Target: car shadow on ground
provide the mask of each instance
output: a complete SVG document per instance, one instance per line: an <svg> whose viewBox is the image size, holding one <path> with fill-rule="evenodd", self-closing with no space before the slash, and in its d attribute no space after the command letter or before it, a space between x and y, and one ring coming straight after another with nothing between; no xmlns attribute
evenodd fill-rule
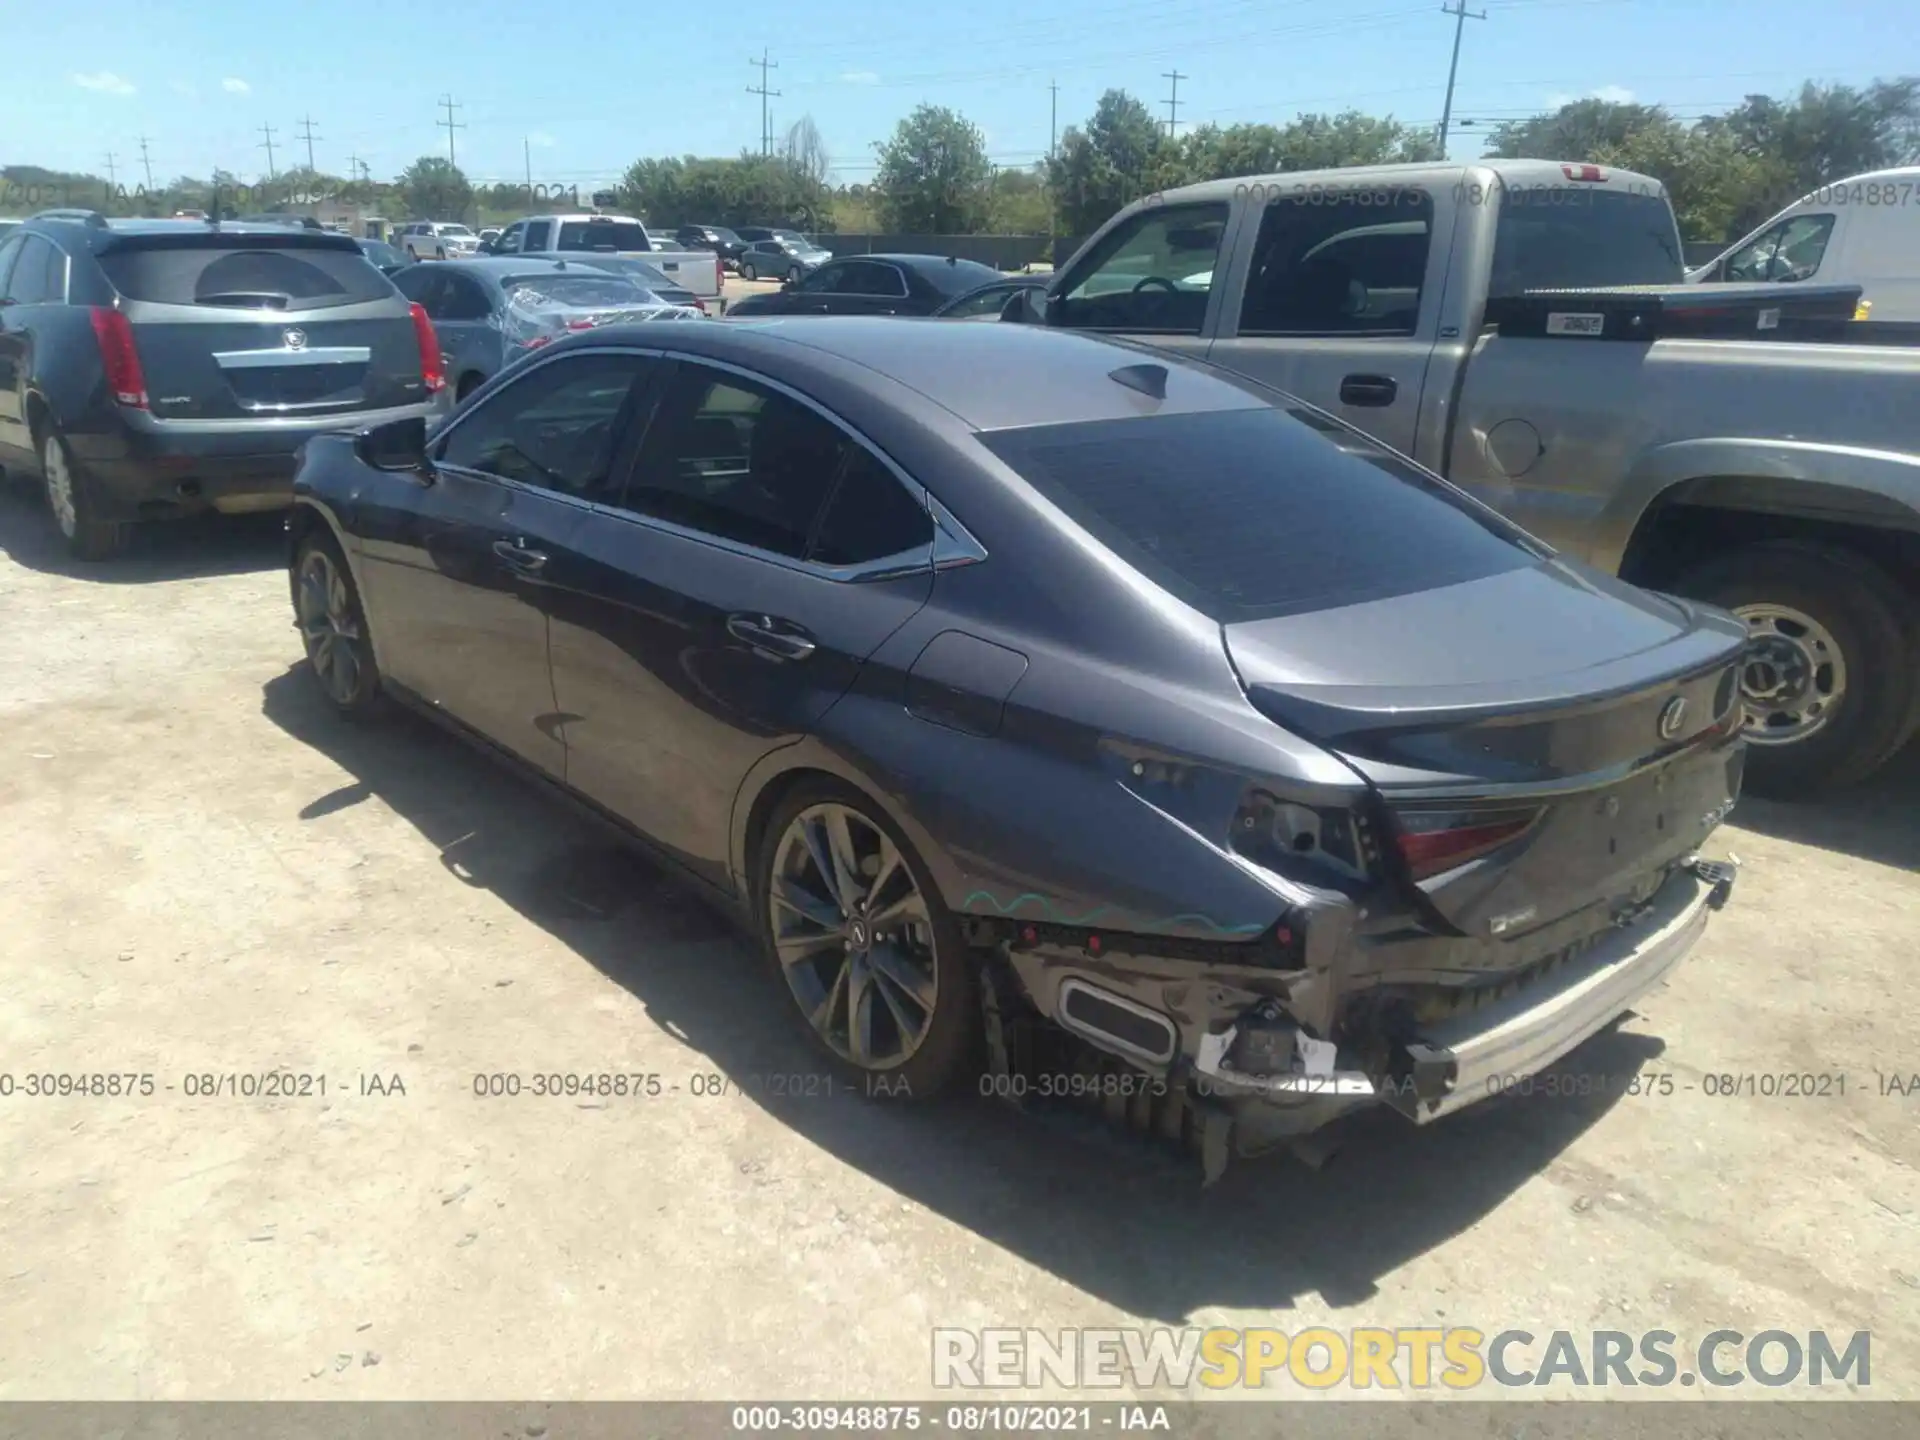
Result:
<svg viewBox="0 0 1920 1440"><path fill-rule="evenodd" d="M80 581L119 584L137 584L254 572L286 565L286 544L282 513L239 516L206 515L137 527L129 550L115 559L95 562L74 560L68 553L36 483L0 479L0 554L27 568Z"/></svg>
<svg viewBox="0 0 1920 1440"><path fill-rule="evenodd" d="M795 1133L904 1196L1130 1314L1175 1324L1205 1305L1286 1309L1307 1293L1339 1306L1369 1299L1385 1274L1480 1222L1557 1158L1619 1098L1619 1082L1662 1052L1660 1040L1615 1029L1596 1036L1558 1068L1562 1074L1613 1077L1583 1098L1503 1097L1424 1129L1382 1111L1351 1124L1335 1163L1318 1172L1283 1157L1238 1162L1217 1185L1202 1191L1197 1160L1168 1157L1088 1125L1064 1142L1059 1127L971 1095L927 1109L849 1097L776 1097L756 1077L820 1073L821 1068L782 984L733 924L654 864L499 765L406 711L371 722L346 722L326 707L306 674L296 668L264 686L263 712L276 726L340 764L354 779L304 804L305 820L376 798L417 829L458 882L486 888L632 993L650 1020L686 1043Z"/></svg>
<svg viewBox="0 0 1920 1440"><path fill-rule="evenodd" d="M1791 804L1743 797L1729 821L1732 825L1775 838L1845 854L1912 872L1920 870L1920 738L1916 738L1880 772L1868 781L1820 803Z"/></svg>

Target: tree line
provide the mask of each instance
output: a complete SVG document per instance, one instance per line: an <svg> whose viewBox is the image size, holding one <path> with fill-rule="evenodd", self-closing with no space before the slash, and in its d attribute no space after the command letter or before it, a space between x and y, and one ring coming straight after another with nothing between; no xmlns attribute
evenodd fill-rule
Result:
<svg viewBox="0 0 1920 1440"><path fill-rule="evenodd" d="M859 231L917 234L1088 234L1131 200L1205 179L1437 158L1436 138L1429 128L1360 112L1299 115L1284 124L1201 125L1173 138L1140 98L1115 88L1103 94L1090 117L1064 131L1052 157L1029 166L995 166L980 128L953 108L921 103L877 146L872 180L834 185L832 160L811 117L796 122L770 154L640 159L629 166L616 187L616 204L656 226L774 224L816 233ZM1666 184L1687 241L1729 241L1818 185L1870 170L1920 161L1920 76L1858 86L1806 84L1786 99L1754 94L1724 113L1687 122L1661 106L1585 99L1487 131L1489 155L1583 161L1645 173ZM349 205L397 220L458 218L483 225L541 209L586 208L592 200L569 185L474 183L448 159L424 155L388 183L297 170L249 183L225 171L204 179L182 176L150 195L92 175L17 165L0 167L0 213L75 204L123 215L210 208L217 193L227 213Z"/></svg>

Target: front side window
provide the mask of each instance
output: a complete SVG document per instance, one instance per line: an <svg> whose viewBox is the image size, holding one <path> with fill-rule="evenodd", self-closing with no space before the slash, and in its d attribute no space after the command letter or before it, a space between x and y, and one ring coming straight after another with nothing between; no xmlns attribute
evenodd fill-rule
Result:
<svg viewBox="0 0 1920 1440"><path fill-rule="evenodd" d="M524 222L516 222L503 231L496 241L496 252L502 254L514 254L520 251L526 227Z"/></svg>
<svg viewBox="0 0 1920 1440"><path fill-rule="evenodd" d="M1141 211L1104 236L1093 254L1076 270L1050 309L1049 322L1073 328L1199 335L1230 210L1226 202L1194 205L1159 206Z"/></svg>
<svg viewBox="0 0 1920 1440"><path fill-rule="evenodd" d="M1009 297L1020 287L1010 286L993 286L979 291L956 302L942 313L947 318L964 318L997 315L1003 310Z"/></svg>
<svg viewBox="0 0 1920 1440"><path fill-rule="evenodd" d="M819 513L838 477L850 443L845 435L810 409L782 393L730 373L683 362L663 394L626 491L625 508L717 537L795 559L805 556Z"/></svg>
<svg viewBox="0 0 1920 1440"><path fill-rule="evenodd" d="M1741 282L1793 282L1811 278L1818 269L1834 225L1833 215L1806 215L1796 217L1772 229L1731 256L1727 266L1727 280Z"/></svg>
<svg viewBox="0 0 1920 1440"><path fill-rule="evenodd" d="M542 252L548 250L552 225L550 221L529 221L527 225L524 249L530 252Z"/></svg>
<svg viewBox="0 0 1920 1440"><path fill-rule="evenodd" d="M451 429L439 446L437 458L447 464L581 498L605 500L613 490L613 464L626 420L628 397L651 362L639 356L606 353L564 357L532 371L493 395Z"/></svg>
<svg viewBox="0 0 1920 1440"><path fill-rule="evenodd" d="M441 302L440 316L451 321L466 321L482 319L490 315L492 307L486 292L470 276L449 274L446 278L446 292Z"/></svg>
<svg viewBox="0 0 1920 1440"><path fill-rule="evenodd" d="M1389 208L1377 204L1372 193L1310 206L1283 199L1266 207L1254 245L1245 298L1240 302L1240 335L1411 335L1420 320L1420 288L1427 271L1427 250L1433 228L1433 197L1416 189L1399 197L1405 202Z"/></svg>

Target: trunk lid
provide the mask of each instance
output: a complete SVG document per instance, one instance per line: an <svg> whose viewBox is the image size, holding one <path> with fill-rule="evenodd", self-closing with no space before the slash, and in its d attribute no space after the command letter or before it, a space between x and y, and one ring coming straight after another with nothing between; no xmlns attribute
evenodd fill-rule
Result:
<svg viewBox="0 0 1920 1440"><path fill-rule="evenodd" d="M340 413L416 403L422 396L418 345L406 303L349 239L304 232L270 235L212 231L131 236L101 255L101 266L120 295L146 381L152 412L159 419L215 420Z"/></svg>
<svg viewBox="0 0 1920 1440"><path fill-rule="evenodd" d="M1268 717L1345 758L1380 794L1397 862L1443 917L1465 933L1517 935L1624 891L1694 848L1718 822L1737 791L1738 665L1746 635L1730 616L1645 592L1560 558L1465 583L1348 606L1224 626L1227 649L1252 703Z"/></svg>

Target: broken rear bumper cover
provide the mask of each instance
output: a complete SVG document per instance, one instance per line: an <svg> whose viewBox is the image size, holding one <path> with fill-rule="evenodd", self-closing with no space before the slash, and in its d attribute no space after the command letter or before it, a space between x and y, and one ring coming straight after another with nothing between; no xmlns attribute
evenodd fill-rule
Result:
<svg viewBox="0 0 1920 1440"><path fill-rule="evenodd" d="M1194 1106L1232 1118L1237 1150L1245 1155L1310 1133L1355 1108L1383 1102L1421 1125L1453 1113L1543 1070L1619 1019L1672 973L1731 894L1736 866L1694 858L1677 866L1633 918L1584 941L1577 953L1523 982L1480 996L1473 1006L1378 1038L1363 1058L1359 1046L1315 1038L1275 997L1256 994L1226 970L1185 971L1142 957L1110 956L1105 964L1057 954L1012 956L1023 987L1043 1015L1124 1062L1182 1085Z"/></svg>

